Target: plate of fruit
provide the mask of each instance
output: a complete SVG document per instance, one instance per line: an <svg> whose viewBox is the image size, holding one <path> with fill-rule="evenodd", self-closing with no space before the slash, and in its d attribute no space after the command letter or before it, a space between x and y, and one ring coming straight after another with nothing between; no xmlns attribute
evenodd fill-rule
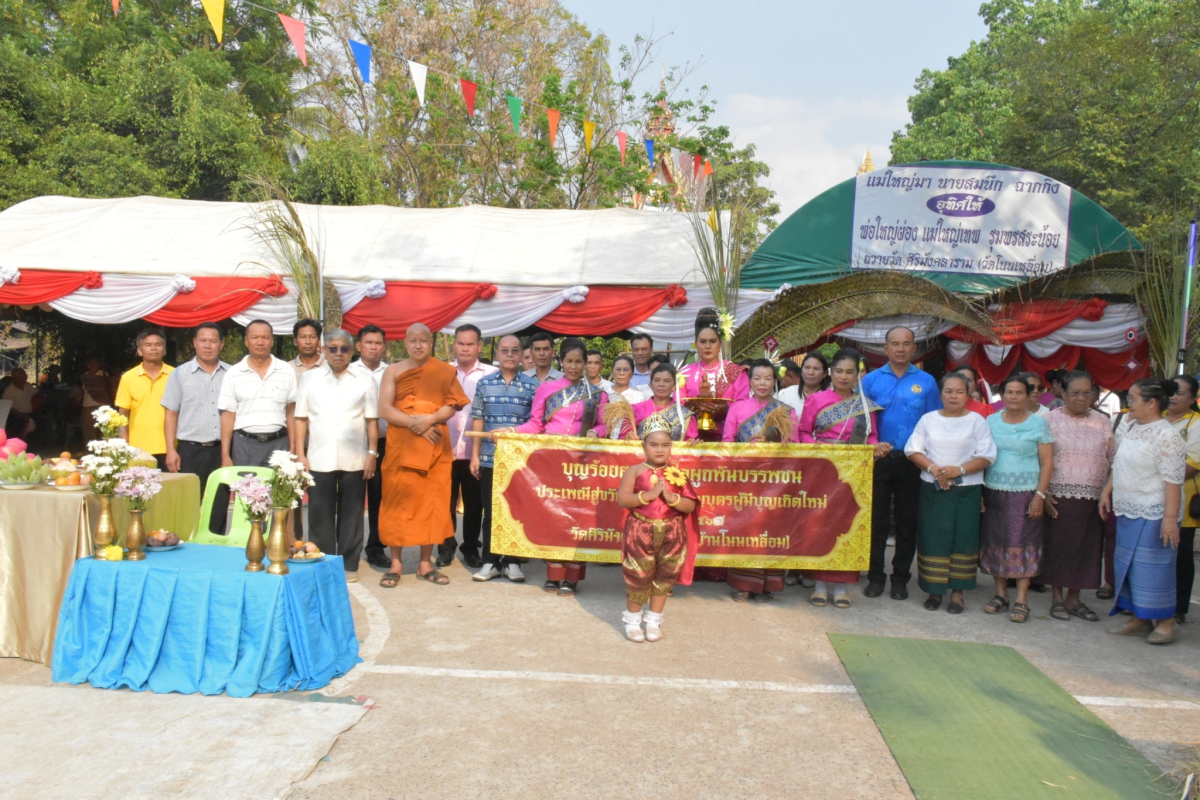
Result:
<svg viewBox="0 0 1200 800"><path fill-rule="evenodd" d="M0 449L0 488L11 490L27 490L46 483L51 470L50 463L43 463L41 458L27 453L23 442L18 439L7 439L4 447Z"/></svg>
<svg viewBox="0 0 1200 800"><path fill-rule="evenodd" d="M159 529L152 532L147 536L145 550L150 551L159 552L176 549L183 546L183 543L176 534L164 529Z"/></svg>
<svg viewBox="0 0 1200 800"><path fill-rule="evenodd" d="M294 563L304 563L322 560L325 556L313 542L293 542L290 548L290 554L287 560Z"/></svg>
<svg viewBox="0 0 1200 800"><path fill-rule="evenodd" d="M83 491L90 488L90 477L79 470L76 461L72 459L69 452L63 452L58 459L51 459L50 464L49 480L52 486L59 491Z"/></svg>

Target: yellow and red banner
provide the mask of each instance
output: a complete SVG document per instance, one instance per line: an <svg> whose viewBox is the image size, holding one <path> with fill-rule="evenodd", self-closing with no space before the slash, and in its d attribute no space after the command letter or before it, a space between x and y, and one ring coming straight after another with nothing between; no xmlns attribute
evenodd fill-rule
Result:
<svg viewBox="0 0 1200 800"><path fill-rule="evenodd" d="M868 445L675 444L671 459L686 472L700 499L698 566L719 567L867 570L870 547L873 448ZM617 491L624 471L644 458L640 443L570 437L503 434L498 439L493 477L492 550L500 554L554 560L619 562L625 511L617 505Z"/></svg>

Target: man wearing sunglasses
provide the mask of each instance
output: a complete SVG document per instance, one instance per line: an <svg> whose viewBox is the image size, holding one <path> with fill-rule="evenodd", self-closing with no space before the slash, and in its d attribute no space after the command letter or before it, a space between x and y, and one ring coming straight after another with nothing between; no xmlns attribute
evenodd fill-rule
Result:
<svg viewBox="0 0 1200 800"><path fill-rule="evenodd" d="M364 371L348 369L355 342L348 332L337 328L324 334L324 365L308 370L301 379L297 397L293 451L313 475L315 483L309 492L309 517L310 539L324 552L342 555L347 582L356 582L359 556L363 543L363 509L366 482L376 473L378 451L378 392L373 377ZM307 453L302 447L308 436Z"/></svg>

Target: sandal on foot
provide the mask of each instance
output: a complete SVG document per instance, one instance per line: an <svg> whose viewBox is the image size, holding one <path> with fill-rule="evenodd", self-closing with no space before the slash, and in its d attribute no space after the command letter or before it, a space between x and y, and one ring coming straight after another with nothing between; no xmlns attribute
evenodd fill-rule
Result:
<svg viewBox="0 0 1200 800"><path fill-rule="evenodd" d="M1023 603L1018 602L1013 604L1012 610L1010 614L1010 621L1017 623L1023 623L1027 621L1030 613L1030 609L1028 605Z"/></svg>
<svg viewBox="0 0 1200 800"><path fill-rule="evenodd" d="M736 602L743 603L748 601L752 598L753 594L745 591L737 591L732 596L733 601Z"/></svg>
<svg viewBox="0 0 1200 800"><path fill-rule="evenodd" d="M949 614L959 615L963 613L965 606L962 602L951 600L947 608Z"/></svg>
<svg viewBox="0 0 1200 800"><path fill-rule="evenodd" d="M1081 602L1073 606L1068 606L1067 609L1070 615L1076 616L1086 621L1093 622L1099 621L1098 615L1084 604Z"/></svg>
<svg viewBox="0 0 1200 800"><path fill-rule="evenodd" d="M772 592L761 592L763 593L753 594L753 601L760 603L765 603L770 601L773 597Z"/></svg>
<svg viewBox="0 0 1200 800"><path fill-rule="evenodd" d="M828 603L828 597L826 592L814 591L810 598L809 603L817 607L825 607Z"/></svg>
<svg viewBox="0 0 1200 800"><path fill-rule="evenodd" d="M1049 614L1052 618L1063 621L1069 621L1071 615L1068 610L1066 603L1061 601L1052 603Z"/></svg>
<svg viewBox="0 0 1200 800"><path fill-rule="evenodd" d="M1097 599L1104 600L1112 600L1115 596L1115 588L1106 584L1099 589L1096 594Z"/></svg>
<svg viewBox="0 0 1200 800"><path fill-rule="evenodd" d="M833 604L836 608L842 609L849 608L851 604L848 594L844 593L834 593Z"/></svg>
<svg viewBox="0 0 1200 800"><path fill-rule="evenodd" d="M423 574L417 573L416 578L433 584L441 586L447 585L450 581L448 577L441 573L436 568Z"/></svg>
<svg viewBox="0 0 1200 800"><path fill-rule="evenodd" d="M388 572L382 578L379 585L384 588L395 588L401 579L400 573Z"/></svg>
<svg viewBox="0 0 1200 800"><path fill-rule="evenodd" d="M924 602L923 606L926 610L935 611L941 606L942 600L942 595L930 595Z"/></svg>
<svg viewBox="0 0 1200 800"><path fill-rule="evenodd" d="M544 592L553 594L558 592L560 585L559 581L546 580L542 587Z"/></svg>
<svg viewBox="0 0 1200 800"><path fill-rule="evenodd" d="M983 607L983 611L988 614L995 614L1000 612L1009 608L1009 601L1004 597L995 594Z"/></svg>
<svg viewBox="0 0 1200 800"><path fill-rule="evenodd" d="M573 596L576 592L577 586L576 582L567 581L563 581L557 591L557 596Z"/></svg>

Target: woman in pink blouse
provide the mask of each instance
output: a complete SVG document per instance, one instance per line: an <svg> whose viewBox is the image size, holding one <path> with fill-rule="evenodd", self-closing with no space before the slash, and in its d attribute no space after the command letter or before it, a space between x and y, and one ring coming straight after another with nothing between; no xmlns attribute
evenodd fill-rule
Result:
<svg viewBox="0 0 1200 800"><path fill-rule="evenodd" d="M672 365L660 363L651 370L649 387L654 394L651 398L636 404L632 408L639 438L644 438L647 423L652 423L662 429L668 428L673 441L684 441L695 442L698 438L698 429L694 415L678 402L676 390L676 371Z"/></svg>
<svg viewBox="0 0 1200 800"><path fill-rule="evenodd" d="M698 313L695 325L695 344L698 360L683 367L680 371L684 378L683 393L684 398L698 397L702 385L706 383L711 387L713 396L726 398L735 401L749 398L749 379L745 368L733 362L724 360L722 353L723 336L718 311L713 308L705 308Z"/></svg>
<svg viewBox="0 0 1200 800"><path fill-rule="evenodd" d="M1104 525L1099 512L1099 498L1108 478L1116 450L1115 442L1108 417L1091 408L1093 381L1085 371L1071 371L1061 377L1064 405L1047 413L1045 418L1054 440L1053 470L1046 502L1048 520L1044 535L1041 581L1052 587L1054 606L1065 603L1067 615L1053 615L1066 620L1072 615L1088 621L1097 621L1099 616L1080 600L1081 589L1100 589L1104 548Z"/></svg>
<svg viewBox="0 0 1200 800"><path fill-rule="evenodd" d="M882 408L858 391L859 368L861 356L855 349L843 348L836 353L831 362L831 387L806 398L799 425L799 440L803 443L834 444L878 444L877 430L878 426L877 413ZM856 571L805 570L806 577L817 582L809 602L822 608L829 603L827 584L833 584L833 605L838 608L847 608L851 605L847 588L856 583L860 574Z"/></svg>
<svg viewBox="0 0 1200 800"><path fill-rule="evenodd" d="M781 442L798 443L799 421L793 408L771 396L775 389L775 368L767 359L757 359L749 365L751 397L732 403L725 421L723 441L743 443ZM735 589L734 600L741 603L753 598L756 602L765 602L771 599L772 593L782 591L784 571L780 569L762 569L728 568L726 581Z"/></svg>
<svg viewBox="0 0 1200 800"><path fill-rule="evenodd" d="M573 436L604 437L607 431L602 421L604 408L607 402L607 393L583 379L586 360L586 346L578 338L568 338L560 346L560 366L565 376L539 385L534 397L530 420L514 429L521 433ZM579 581L586 577L586 562L548 562L546 563L547 579L543 587L544 591L562 596L574 596Z"/></svg>

